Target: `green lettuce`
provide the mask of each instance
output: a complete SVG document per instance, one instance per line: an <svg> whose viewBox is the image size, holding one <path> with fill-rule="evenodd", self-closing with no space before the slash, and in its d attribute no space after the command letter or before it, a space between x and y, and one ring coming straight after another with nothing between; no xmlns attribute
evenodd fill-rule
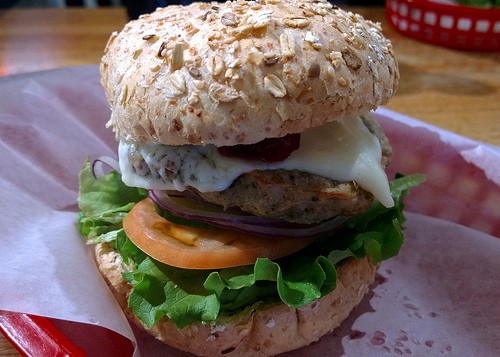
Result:
<svg viewBox="0 0 500 357"><path fill-rule="evenodd" d="M500 0L458 0L458 4L468 6L474 7L491 8L496 7L500 7Z"/></svg>
<svg viewBox="0 0 500 357"><path fill-rule="evenodd" d="M122 220L136 203L147 197L147 190L139 188L128 187L122 182L121 177L117 172L113 171L106 175L98 179L94 176L91 163L87 159L79 175L79 189L78 204L80 210L78 220L78 227L81 233L86 237L89 244L94 244L106 242L112 242L116 239L116 235L122 228Z"/></svg>
<svg viewBox="0 0 500 357"><path fill-rule="evenodd" d="M391 208L387 208L376 202L366 211L353 219L339 231L317 239L314 243L297 253L274 261L264 258L258 259L253 265L215 270L194 270L175 268L152 259L135 246L125 234L121 221L134 204L148 196L146 190L129 187L123 184L118 173L114 172L99 178L93 177L91 164L87 161L80 174L80 180L78 228L89 244L104 242L112 244L122 256L129 269L123 276L133 287L128 303L138 318L151 328L163 317L167 316L180 328L195 322L210 322L222 315L230 315L255 304L266 301L282 301L292 307L301 307L329 293L336 288L337 276L336 267L349 257L360 258L367 256L376 264L397 254L403 242L403 199L410 189L424 181L423 175L397 176L390 184L391 192L396 204Z"/></svg>

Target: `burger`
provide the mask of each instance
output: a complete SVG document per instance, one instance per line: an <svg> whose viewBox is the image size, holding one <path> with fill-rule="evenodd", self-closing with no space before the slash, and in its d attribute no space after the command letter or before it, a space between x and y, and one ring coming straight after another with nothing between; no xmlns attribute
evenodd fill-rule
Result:
<svg viewBox="0 0 500 357"><path fill-rule="evenodd" d="M389 182L384 169L391 157L391 146L370 111L392 98L400 77L390 42L382 35L380 26L322 0L260 1L239 1L220 3L199 3L161 8L126 24L122 31L111 34L100 65L101 81L111 108L111 118L107 125L115 132L118 144L118 159L102 158L86 162L80 175L78 227L89 244L95 245L97 266L128 317L158 339L175 348L202 356L270 356L305 346L336 329L368 292L380 262L397 254L403 240L403 196L422 179L418 176L401 176Z"/></svg>

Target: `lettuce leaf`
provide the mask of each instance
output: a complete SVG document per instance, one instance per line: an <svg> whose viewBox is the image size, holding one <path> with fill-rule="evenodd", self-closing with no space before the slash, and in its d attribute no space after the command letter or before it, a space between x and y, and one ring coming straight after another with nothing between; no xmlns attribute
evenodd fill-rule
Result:
<svg viewBox="0 0 500 357"><path fill-rule="evenodd" d="M80 231L87 239L89 244L95 244L105 242L112 242L116 239L116 235L122 227L122 220L135 204L148 196L146 189L128 187L122 182L121 177L117 172L113 171L106 175L97 179L93 174L91 162L87 159L79 175L79 190L78 203L80 210L77 223Z"/></svg>
<svg viewBox="0 0 500 357"><path fill-rule="evenodd" d="M476 7L489 8L496 7L500 7L500 1L498 0L458 0L458 4L467 6Z"/></svg>
<svg viewBox="0 0 500 357"><path fill-rule="evenodd" d="M147 256L137 267L135 271L124 274L124 278L132 284L134 288L129 298L129 305L137 316L146 324L148 328L152 328L162 316L167 316L176 323L179 328L198 321L214 321L218 315L220 308L220 304L215 294L205 292L202 285L207 276L207 272L175 268L158 262Z"/></svg>
<svg viewBox="0 0 500 357"><path fill-rule="evenodd" d="M78 228L89 244L104 242L111 243L122 256L129 270L123 276L133 287L129 300L129 308L151 329L162 317L167 316L180 328L198 321L212 322L221 314L231 314L262 301L282 301L292 307L301 307L329 293L336 288L337 276L336 267L349 257L360 258L367 256L376 264L397 254L403 242L403 199L410 189L424 181L423 175L397 176L390 184L395 206L389 209L376 202L366 211L353 219L339 231L318 239L312 244L296 254L273 261L262 257L252 265L211 271L180 269L156 261L137 248L126 236L121 221L134 204L148 196L146 190L128 187L123 184L118 173L112 172L98 180L93 176L91 166L87 160L80 175L80 190L78 202L81 210L78 220Z"/></svg>

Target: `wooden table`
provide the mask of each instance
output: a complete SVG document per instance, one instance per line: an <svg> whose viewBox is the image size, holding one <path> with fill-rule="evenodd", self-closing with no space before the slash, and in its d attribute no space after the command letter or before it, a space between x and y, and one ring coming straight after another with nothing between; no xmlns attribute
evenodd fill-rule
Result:
<svg viewBox="0 0 500 357"><path fill-rule="evenodd" d="M404 37L391 28L386 22L384 8L351 8L368 18L382 22L386 36L392 39L400 66L401 82L398 93L386 107L471 138L500 146L500 53L477 53L456 51L425 44ZM107 39L112 31L121 29L127 19L125 10L121 8L74 9L16 9L0 11L0 76L77 65L98 63ZM17 356L18 354L0 333L0 356Z"/></svg>

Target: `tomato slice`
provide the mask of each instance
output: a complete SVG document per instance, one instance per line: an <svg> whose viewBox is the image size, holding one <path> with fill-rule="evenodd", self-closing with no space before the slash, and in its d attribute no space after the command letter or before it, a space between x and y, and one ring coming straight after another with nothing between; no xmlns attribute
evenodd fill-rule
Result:
<svg viewBox="0 0 500 357"><path fill-rule="evenodd" d="M253 264L259 256L274 259L289 255L300 250L312 242L314 238L303 239L278 237L272 238L264 238L223 229L216 228L212 229L196 228L175 224L158 215L154 203L148 198L137 203L123 221L123 226L127 235L137 247L156 260L175 267L191 269L216 269Z"/></svg>

